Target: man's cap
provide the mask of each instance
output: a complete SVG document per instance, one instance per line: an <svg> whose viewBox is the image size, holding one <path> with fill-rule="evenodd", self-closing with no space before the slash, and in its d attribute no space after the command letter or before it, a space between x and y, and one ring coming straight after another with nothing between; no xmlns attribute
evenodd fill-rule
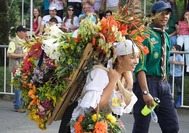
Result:
<svg viewBox="0 0 189 133"><path fill-rule="evenodd" d="M57 10L56 7L52 6L51 7L50 5L49 10Z"/></svg>
<svg viewBox="0 0 189 133"><path fill-rule="evenodd" d="M21 25L16 28L16 32L22 32L20 31L27 32L27 29L25 28Z"/></svg>
<svg viewBox="0 0 189 133"><path fill-rule="evenodd" d="M154 4L151 9L151 12L161 12L167 9L171 11L172 13L172 10L169 4L168 4L163 1L159 1L155 3Z"/></svg>

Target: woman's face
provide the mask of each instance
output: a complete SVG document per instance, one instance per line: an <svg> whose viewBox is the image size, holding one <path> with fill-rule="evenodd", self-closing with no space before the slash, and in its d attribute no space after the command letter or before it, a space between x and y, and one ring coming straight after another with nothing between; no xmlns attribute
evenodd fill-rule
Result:
<svg viewBox="0 0 189 133"><path fill-rule="evenodd" d="M33 13L35 17L36 16L39 16L39 12L38 9L34 9Z"/></svg>
<svg viewBox="0 0 189 133"><path fill-rule="evenodd" d="M176 51L176 49L173 45L172 47L172 51Z"/></svg>
<svg viewBox="0 0 189 133"><path fill-rule="evenodd" d="M106 16L104 17L109 18L111 15L111 13L106 13Z"/></svg>
<svg viewBox="0 0 189 133"><path fill-rule="evenodd" d="M73 8L68 8L67 11L69 15L72 15L74 11Z"/></svg>
<svg viewBox="0 0 189 133"><path fill-rule="evenodd" d="M132 53L127 55L121 56L120 57L120 62L119 60L120 68L121 68L123 72L128 71L134 71L137 64L138 64L139 60L139 53L133 53L135 54Z"/></svg>
<svg viewBox="0 0 189 133"><path fill-rule="evenodd" d="M186 12L184 15L184 19L187 20L189 19L189 12Z"/></svg>

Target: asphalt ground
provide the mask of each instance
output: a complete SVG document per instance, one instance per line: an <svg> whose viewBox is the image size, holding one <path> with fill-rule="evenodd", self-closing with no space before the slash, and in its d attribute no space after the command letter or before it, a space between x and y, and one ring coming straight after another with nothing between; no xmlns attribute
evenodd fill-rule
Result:
<svg viewBox="0 0 189 133"><path fill-rule="evenodd" d="M54 122L50 125L48 125L46 130L42 130L37 127L37 126L33 121L29 120L28 115L27 117L26 113L22 113L14 112L13 109L13 105L12 101L4 99L0 99L0 133L58 133L59 125L60 125L60 121L56 121ZM189 133L189 110L187 109L180 109L179 107L178 111L179 117L180 129L179 133ZM131 114L127 114L122 117L122 120L126 128L127 132L128 133L132 133L133 119L133 115ZM158 124L153 122L151 122L149 133L161 133L161 131Z"/></svg>

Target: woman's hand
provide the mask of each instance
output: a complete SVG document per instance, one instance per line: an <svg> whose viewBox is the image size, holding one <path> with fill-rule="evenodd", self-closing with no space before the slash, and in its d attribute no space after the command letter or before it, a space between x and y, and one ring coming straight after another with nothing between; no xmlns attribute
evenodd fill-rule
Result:
<svg viewBox="0 0 189 133"><path fill-rule="evenodd" d="M116 84L118 80L119 78L120 80L120 75L117 71L117 70L110 68L109 71L109 82L114 83Z"/></svg>

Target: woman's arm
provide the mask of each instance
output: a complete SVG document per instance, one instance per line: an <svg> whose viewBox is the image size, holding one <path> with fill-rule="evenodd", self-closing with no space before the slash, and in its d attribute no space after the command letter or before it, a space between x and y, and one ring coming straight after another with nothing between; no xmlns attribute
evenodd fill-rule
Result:
<svg viewBox="0 0 189 133"><path fill-rule="evenodd" d="M41 32L40 31L41 23L42 19L40 15L38 18L38 28L37 28L35 33Z"/></svg>
<svg viewBox="0 0 189 133"><path fill-rule="evenodd" d="M179 25L177 24L175 24L176 29L176 33L179 34Z"/></svg>
<svg viewBox="0 0 189 133"><path fill-rule="evenodd" d="M120 74L114 69L110 68L109 71L109 82L108 84L103 91L102 95L101 96L100 103L99 101L99 106L100 108L106 105L108 102L116 86L117 82L120 77Z"/></svg>

